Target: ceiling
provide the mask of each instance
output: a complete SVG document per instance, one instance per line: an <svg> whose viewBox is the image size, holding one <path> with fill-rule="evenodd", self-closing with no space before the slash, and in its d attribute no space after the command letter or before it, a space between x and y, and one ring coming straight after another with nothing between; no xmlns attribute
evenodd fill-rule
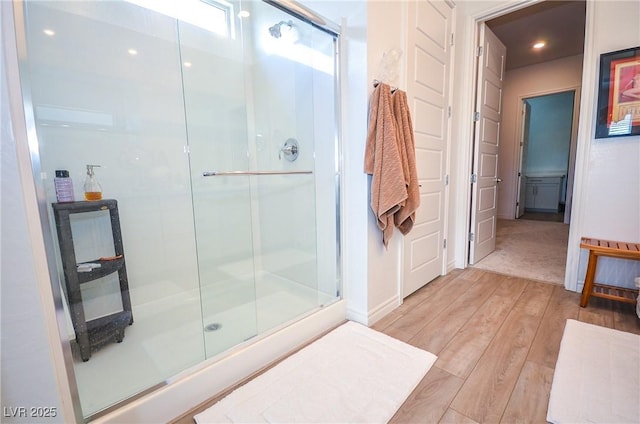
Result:
<svg viewBox="0 0 640 424"><path fill-rule="evenodd" d="M506 69L509 70L583 53L586 4L584 0L575 0L571 1L544 1L534 5L488 21L485 23L507 47L507 56ZM532 48L533 43L543 40L547 44L544 48L537 50Z"/></svg>

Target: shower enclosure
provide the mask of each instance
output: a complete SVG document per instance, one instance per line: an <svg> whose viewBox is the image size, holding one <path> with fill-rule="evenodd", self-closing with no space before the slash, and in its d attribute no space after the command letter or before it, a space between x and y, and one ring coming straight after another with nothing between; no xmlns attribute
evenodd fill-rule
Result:
<svg viewBox="0 0 640 424"><path fill-rule="evenodd" d="M56 170L68 170L73 181L75 201L84 201L83 184L88 163L93 165L105 199L116 199L118 204L133 319L121 343L110 343L94 351L86 363L77 355L67 297L63 295L75 382L84 417L91 417L202 363L246 346L340 298L339 233L339 170L337 110L337 34L321 25L296 17L273 5L258 1L192 0L176 2L132 1L27 1L16 7L18 37L23 39L20 70L27 115L34 116L36 138L31 139L34 177L49 215L51 238L56 239L52 205L56 200L53 181ZM114 254L108 211L70 216L77 264ZM81 285L82 305L87 321L121 310L117 272ZM59 247L54 243L52 253L58 263L58 283L65 290Z"/></svg>

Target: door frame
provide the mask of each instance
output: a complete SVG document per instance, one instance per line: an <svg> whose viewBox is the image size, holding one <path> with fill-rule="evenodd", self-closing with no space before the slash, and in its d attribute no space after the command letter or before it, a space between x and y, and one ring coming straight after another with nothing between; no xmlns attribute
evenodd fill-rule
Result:
<svg viewBox="0 0 640 424"><path fill-rule="evenodd" d="M456 254L456 268L467 268L469 251L468 238L468 231L470 219L470 206L471 186L469 182L472 160L473 144L473 123L472 118L475 105L476 75L475 53L478 42L477 29L479 23L536 4L540 0L526 0L515 4L507 3L468 15L463 24L466 37L460 50L463 50L460 92L456 99L460 101L460 116L469 118L459 118L459 139L468 141L461 146L457 170L457 192L456 201L460 206L457 210L455 236L457 249ZM587 100L596 98L596 78L598 70L591 64L597 64L598 54L594 49L595 3L587 1L586 5L584 50L583 57L583 67L578 125L571 218L564 287L569 290L576 291L580 251L579 244L581 230L585 212L583 206L586 200L586 179L591 143L591 130L595 123L595 115L593 107Z"/></svg>
<svg viewBox="0 0 640 424"><path fill-rule="evenodd" d="M515 202L516 202L513 215L515 219L519 219L519 217L524 215L526 190L526 178L523 174L523 163L526 163L526 150L528 142L528 134L527 127L530 117L530 108L525 99L519 99L520 110L516 116L519 116L519 124L517 127L517 132L519 135L519 149L514 170L514 176L512 176L516 182L515 187Z"/></svg>
<svg viewBox="0 0 640 424"><path fill-rule="evenodd" d="M518 104L519 110L517 116L518 121L516 124L518 134L523 134L525 121L523 114L523 105L526 100L532 98L569 92L573 92L574 96L572 110L572 122L570 138L569 160L567 168L566 180L567 178L566 188L565 209L563 221L566 225L570 223L572 200L572 191L574 180L578 128L580 118L579 113L581 94L581 86L570 86L563 88L553 88L555 89L523 94L518 96ZM520 153L514 156L514 175L510 176L515 180L518 180L518 174L522 159L522 146L519 146ZM512 214L517 220L517 207L513 204ZM519 188L516 184L515 188L515 200L518 201L518 192Z"/></svg>

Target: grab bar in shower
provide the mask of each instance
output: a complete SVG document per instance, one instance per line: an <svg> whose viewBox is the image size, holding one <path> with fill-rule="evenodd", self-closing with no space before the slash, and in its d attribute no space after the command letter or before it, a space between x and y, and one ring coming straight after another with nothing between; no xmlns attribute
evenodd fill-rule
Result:
<svg viewBox="0 0 640 424"><path fill-rule="evenodd" d="M216 176L235 176L258 175L280 175L303 174L312 174L312 171L206 171L202 173L203 177Z"/></svg>

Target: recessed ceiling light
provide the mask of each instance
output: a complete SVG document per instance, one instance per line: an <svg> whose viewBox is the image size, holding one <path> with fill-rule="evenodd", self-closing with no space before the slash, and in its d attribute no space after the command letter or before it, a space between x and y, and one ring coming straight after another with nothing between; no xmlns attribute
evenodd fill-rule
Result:
<svg viewBox="0 0 640 424"><path fill-rule="evenodd" d="M533 45L534 50L535 49L540 49L544 47L545 46L545 42L541 41L537 42Z"/></svg>
<svg viewBox="0 0 640 424"><path fill-rule="evenodd" d="M238 17L241 18L245 18L250 16L250 12L249 12L245 10L241 10L238 14Z"/></svg>
<svg viewBox="0 0 640 424"><path fill-rule="evenodd" d="M55 31L54 31L50 29L44 29L43 32L45 35L50 36L50 37L55 35Z"/></svg>
<svg viewBox="0 0 640 424"><path fill-rule="evenodd" d="M185 62L183 63L184 67L189 68L192 66L192 63L187 61L188 62Z"/></svg>
<svg viewBox="0 0 640 424"><path fill-rule="evenodd" d="M128 49L128 53L133 56L137 55L138 53L138 51L134 49Z"/></svg>

